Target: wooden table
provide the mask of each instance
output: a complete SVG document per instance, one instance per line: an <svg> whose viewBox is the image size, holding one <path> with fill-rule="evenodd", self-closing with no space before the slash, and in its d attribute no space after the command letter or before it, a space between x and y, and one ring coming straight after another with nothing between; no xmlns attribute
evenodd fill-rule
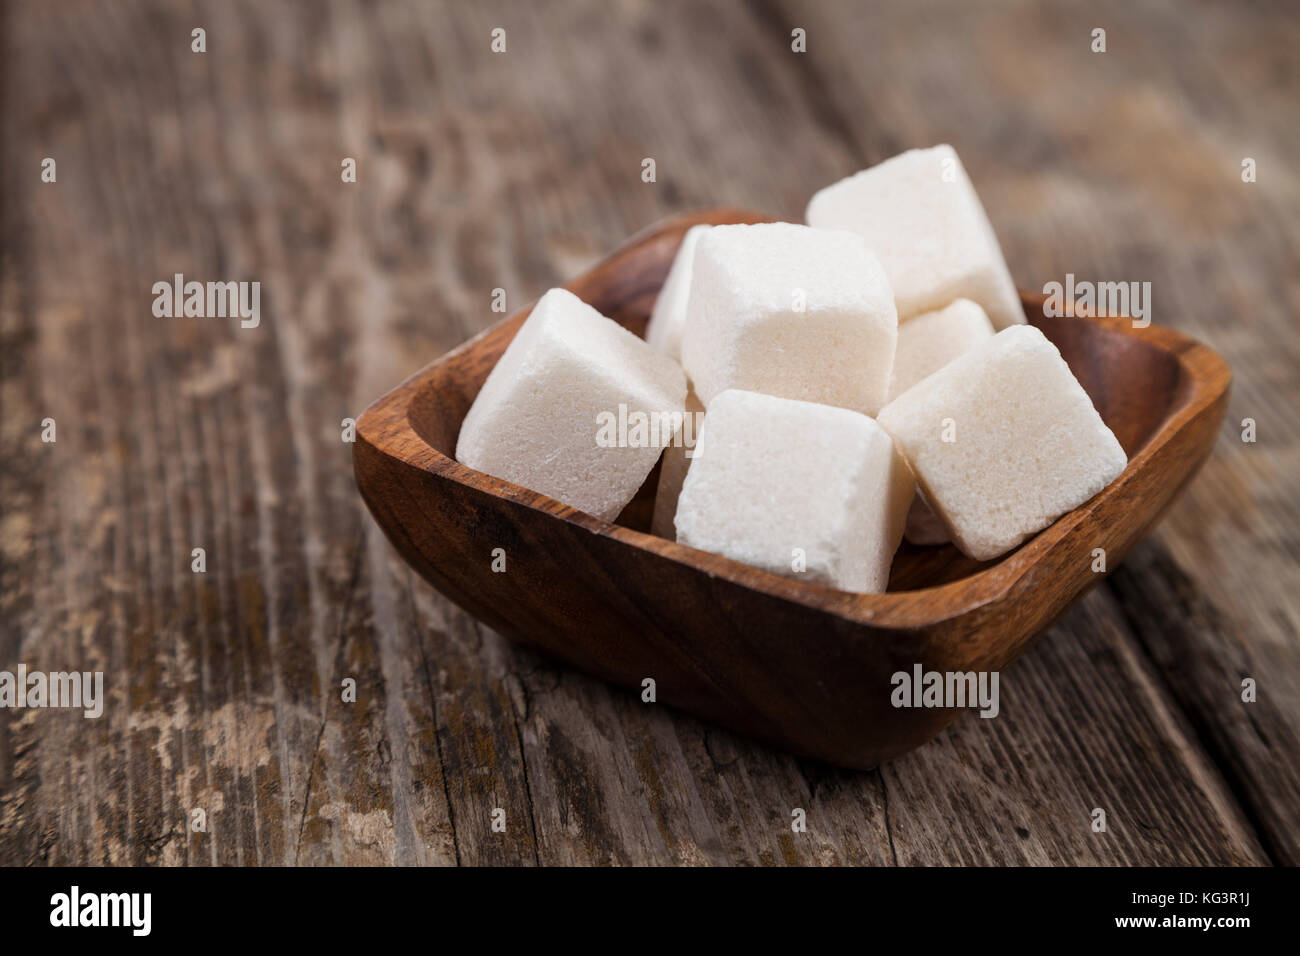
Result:
<svg viewBox="0 0 1300 956"><path fill-rule="evenodd" d="M1300 861L1300 420L1297 416L1300 294L1299 19L1287 4L1141 3L649 3L85 3L7 4L0 60L4 117L0 429L0 669L103 670L108 701L97 721L66 710L0 710L0 863L233 864L344 863L1294 864ZM632 233L672 211L729 203L797 219L815 188L908 147L946 141L957 146L977 184L1020 286L1077 278L1151 281L1155 320L1206 340L1230 360L1237 382L1213 459L1146 542L1003 677L999 719L965 718L921 751L865 774L810 764L614 689L508 643L449 604L397 560L357 496L340 424L405 376L495 320L493 289L504 289L511 311L584 268ZM261 282L261 320L154 317L152 284L173 277ZM792 809L806 809L807 833L791 832ZM506 29L506 53L492 53L492 28ZM807 53L791 52L793 28L806 30ZM357 183L342 182L343 158L356 159ZM1242 678L1257 681L1258 700L1242 702ZM191 51L193 28L206 29L206 53ZM644 157L656 159L657 182L641 181ZM41 182L43 158L56 159L56 182ZM1092 53L1094 27L1106 29L1106 53ZM1256 160L1257 182L1242 182L1243 158ZM55 418L57 442L41 441L44 418ZM1106 810L1107 832L1093 832L1093 808ZM1244 418L1255 420L1258 441L1241 441Z"/></svg>

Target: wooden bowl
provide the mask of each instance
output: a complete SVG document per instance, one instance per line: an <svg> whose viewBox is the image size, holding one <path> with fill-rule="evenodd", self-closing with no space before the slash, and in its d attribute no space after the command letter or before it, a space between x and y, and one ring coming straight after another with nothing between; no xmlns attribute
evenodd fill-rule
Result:
<svg viewBox="0 0 1300 956"><path fill-rule="evenodd" d="M452 458L462 420L484 380L529 312L525 308L434 362L371 405L358 422L354 459L356 482L371 512L404 558L442 593L493 628L618 685L637 689L653 677L659 700L789 750L848 767L869 768L929 741L961 712L956 709L895 709L890 701L895 671L998 671L1023 654L1037 635L1103 576L1093 571L1093 549L1103 547L1111 570L1154 522L1209 452L1225 412L1230 372L1215 352L1167 328L1136 328L1124 318L1042 317L1042 295L1021 294L1028 316L1056 345L1131 458L1123 474L1098 495L997 561L980 564L949 547L900 549L886 595L854 594L788 579L647 533L657 471L614 524L575 510L551 498L461 465ZM683 233L693 224L767 221L760 215L724 209L674 218L641 234L566 288L640 335ZM506 553L506 572L493 572L493 551Z"/></svg>

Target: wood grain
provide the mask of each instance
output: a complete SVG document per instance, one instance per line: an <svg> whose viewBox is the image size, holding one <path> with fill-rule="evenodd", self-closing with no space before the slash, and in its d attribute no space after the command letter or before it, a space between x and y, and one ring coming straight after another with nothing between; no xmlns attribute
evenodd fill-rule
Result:
<svg viewBox="0 0 1300 956"><path fill-rule="evenodd" d="M456 604L499 631L636 693L652 678L660 700L793 752L849 768L872 769L931 740L962 710L893 707L893 674L913 672L963 673L1001 671L1021 656L1045 628L1101 579L1093 564L1099 548L1114 567L1197 471L1221 425L1231 378L1224 362L1208 348L1167 329L1135 326L1129 318L1045 315L1043 294L1024 296L1025 315L1055 344L1130 457L1126 469L1111 484L1013 552L983 564L961 560L954 547L906 549L895 556L888 594L850 594L774 575L649 534L646 509L629 503L616 522L603 521L530 489L459 464L453 456L466 413L533 307L529 306L439 359L373 403L358 420L354 459L358 489L389 539L417 572ZM653 227L567 285L575 295L635 333L640 333L684 235L694 225L762 221L762 216L724 209L677 216ZM656 486L652 475L637 495L648 502Z"/></svg>
<svg viewBox="0 0 1300 956"><path fill-rule="evenodd" d="M1300 27L1284 8L1264 3L1038 4L547 4L86 3L9 3L0 15L0 95L8 132L0 151L0 666L104 668L110 694L105 716L94 723L61 711L0 711L0 863L244 863L1296 863L1300 696L1296 338L1300 131L1292 121ZM1020 286L1065 277L1152 281L1157 321L1206 341L1227 358L1236 378L1225 428L1205 469L1143 546L1006 674L998 720L961 720L916 753L864 775L811 764L638 699L507 642L424 586L391 551L356 494L339 423L418 368L493 323L492 289L505 288L512 311L670 212L729 203L796 219L815 188L907 146L954 143L977 184ZM178 272L200 279L260 279L262 326L152 317L150 284ZM1090 30L1108 28L1108 53L1089 53ZM340 183L341 157L358 159L359 182ZM1259 680L1260 701L1242 704L1241 676ZM489 30L508 29L508 53L490 53ZM58 183L39 182L44 156L58 158ZM808 53L789 52L794 25L808 30ZM58 443L39 442L45 416L58 419ZM188 48L195 25L208 29L207 54ZM1109 833L1091 832L1092 808L1107 808ZM808 833L790 831L792 808L808 810ZM195 546L207 548L207 574L189 571ZM1242 157L1258 160L1258 182L1241 182ZM643 157L657 158L658 182L640 181ZM189 830L191 809L208 810L207 832ZM1239 440L1244 417L1259 423L1256 444ZM357 680L357 703L339 700L344 677ZM504 834L488 827L496 807L507 812Z"/></svg>

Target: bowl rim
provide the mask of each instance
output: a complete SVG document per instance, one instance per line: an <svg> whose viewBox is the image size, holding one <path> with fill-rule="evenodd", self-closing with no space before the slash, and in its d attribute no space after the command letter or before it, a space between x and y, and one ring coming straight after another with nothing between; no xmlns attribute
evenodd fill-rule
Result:
<svg viewBox="0 0 1300 956"><path fill-rule="evenodd" d="M1154 324L1136 328L1129 317L1101 317L1076 313L1072 303L1066 303L1066 317L1136 338L1175 359L1179 371L1173 401L1157 428L1130 457L1124 471L1103 490L986 567L953 581L918 589L871 594L848 592L786 577L587 514L533 490L464 466L429 443L409 419L412 402L425 392L440 369L477 349L488 338L505 337L507 345L535 304L535 300L432 361L371 403L357 420L357 436L382 453L410 467L462 484L494 497L538 511L592 533L753 590L873 627L908 630L931 626L994 603L1013 599L1033 571L1108 503L1129 493L1150 465L1183 430L1225 400L1232 382L1228 365L1215 351L1186 335ZM616 270L650 243L676 241L690 226L775 221L769 216L734 208L720 207L668 217L636 233L611 253L563 287L581 296L582 286L594 276ZM1018 289L1022 306L1040 313L1047 295Z"/></svg>

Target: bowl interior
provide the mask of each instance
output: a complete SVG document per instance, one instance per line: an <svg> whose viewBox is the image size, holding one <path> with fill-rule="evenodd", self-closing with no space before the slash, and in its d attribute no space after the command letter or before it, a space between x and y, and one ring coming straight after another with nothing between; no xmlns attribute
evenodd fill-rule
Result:
<svg viewBox="0 0 1300 956"><path fill-rule="evenodd" d="M1140 339L1086 319L1043 316L1040 295L1022 294L1027 316L1055 344L1130 458L1155 437L1187 387L1176 355ZM496 326L447 355L434 368L411 398L407 416L412 429L432 447L453 460L460 426L481 385L527 315L523 313ZM651 308L686 226L635 239L604 264L566 286L586 302L638 335L643 335ZM1014 551L991 562L978 562L966 557L951 545L918 547L904 541L894 560L888 590L894 592L934 587L962 579L1007 560ZM658 477L658 465L615 523L648 533Z"/></svg>

